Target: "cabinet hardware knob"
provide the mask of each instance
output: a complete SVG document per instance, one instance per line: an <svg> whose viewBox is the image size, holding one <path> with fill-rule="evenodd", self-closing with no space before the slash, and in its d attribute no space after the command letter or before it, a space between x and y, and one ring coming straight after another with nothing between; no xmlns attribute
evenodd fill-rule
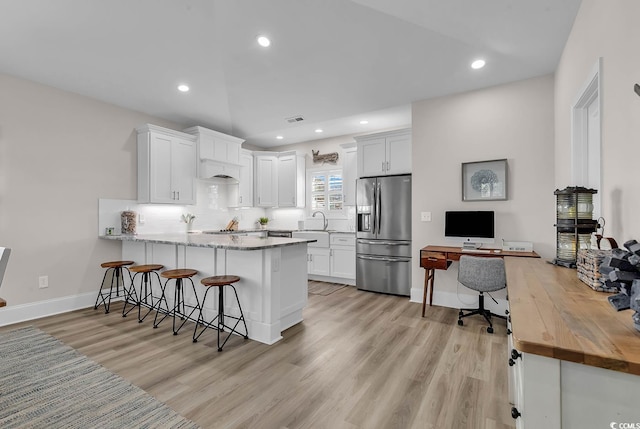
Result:
<svg viewBox="0 0 640 429"><path fill-rule="evenodd" d="M522 357L522 354L517 351L516 349L512 349L511 354L511 356L514 360Z"/></svg>
<svg viewBox="0 0 640 429"><path fill-rule="evenodd" d="M509 315L510 313L508 309L506 310L505 311L505 315Z"/></svg>
<svg viewBox="0 0 640 429"><path fill-rule="evenodd" d="M511 335L512 332L511 329L507 329L507 335Z"/></svg>
<svg viewBox="0 0 640 429"><path fill-rule="evenodd" d="M516 362L515 361L514 359L510 358L509 357L508 364L510 367L514 366Z"/></svg>
<svg viewBox="0 0 640 429"><path fill-rule="evenodd" d="M381 169L384 173L385 169L385 163L383 160Z"/></svg>
<svg viewBox="0 0 640 429"><path fill-rule="evenodd" d="M391 170L390 169L390 163L388 160L386 164L387 164L386 168L387 166L387 171Z"/></svg>
<svg viewBox="0 0 640 429"><path fill-rule="evenodd" d="M512 407L511 410L511 415L513 419L516 419L521 416L521 414L517 409L516 407Z"/></svg>

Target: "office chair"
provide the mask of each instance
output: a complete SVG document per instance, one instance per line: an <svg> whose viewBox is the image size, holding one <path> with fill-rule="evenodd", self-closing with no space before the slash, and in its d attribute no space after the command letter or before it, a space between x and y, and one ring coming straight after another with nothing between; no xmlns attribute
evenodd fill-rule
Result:
<svg viewBox="0 0 640 429"><path fill-rule="evenodd" d="M504 319L507 317L492 313L484 307L484 292L490 292L499 290L506 287L506 278L503 258L479 257L464 255L459 259L458 280L464 286L479 292L479 303L478 308L472 309L461 309L459 312L458 325L463 326L462 318L478 314L483 316L489 324L486 332L493 333L492 316ZM464 315L463 311L470 311Z"/></svg>

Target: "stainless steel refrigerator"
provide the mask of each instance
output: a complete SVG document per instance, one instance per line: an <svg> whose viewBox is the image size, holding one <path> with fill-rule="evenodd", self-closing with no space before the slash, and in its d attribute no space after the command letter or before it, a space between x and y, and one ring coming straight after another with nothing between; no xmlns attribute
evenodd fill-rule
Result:
<svg viewBox="0 0 640 429"><path fill-rule="evenodd" d="M357 179L357 199L356 284L359 289L397 295L409 296L411 287L411 175L401 175Z"/></svg>

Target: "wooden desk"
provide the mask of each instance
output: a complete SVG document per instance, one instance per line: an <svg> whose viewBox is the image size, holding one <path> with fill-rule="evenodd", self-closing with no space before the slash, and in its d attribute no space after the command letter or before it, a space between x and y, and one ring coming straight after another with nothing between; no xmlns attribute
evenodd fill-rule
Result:
<svg viewBox="0 0 640 429"><path fill-rule="evenodd" d="M447 270L453 261L458 261L462 255L476 256L481 257L501 257L510 256L536 258L540 257L537 253L533 252L502 251L499 249L480 249L486 251L463 251L461 247L441 246L434 246L430 245L421 249L420 254L420 266L425 269L425 275L423 296L422 317L424 317L426 308L426 296L430 287L429 300L429 305L432 306L435 272L435 270ZM489 253L485 252L489 250Z"/></svg>

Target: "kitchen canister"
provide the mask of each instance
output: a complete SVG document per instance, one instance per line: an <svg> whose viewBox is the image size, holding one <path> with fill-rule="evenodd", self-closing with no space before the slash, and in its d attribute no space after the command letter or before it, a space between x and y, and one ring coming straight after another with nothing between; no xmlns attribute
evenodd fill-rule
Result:
<svg viewBox="0 0 640 429"><path fill-rule="evenodd" d="M136 235L136 219L137 215L135 211L122 211L121 214L121 230L122 234Z"/></svg>

